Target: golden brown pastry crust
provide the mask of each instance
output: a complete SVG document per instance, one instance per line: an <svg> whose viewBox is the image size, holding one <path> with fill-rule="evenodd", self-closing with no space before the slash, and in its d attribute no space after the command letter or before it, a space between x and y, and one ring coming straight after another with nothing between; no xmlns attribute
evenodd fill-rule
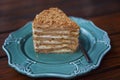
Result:
<svg viewBox="0 0 120 80"><path fill-rule="evenodd" d="M67 16L63 11L57 8L50 8L47 10L45 10L40 13L37 15L36 16L33 21L32 27L33 31L33 39L35 51L39 53L56 53L75 52L77 50L79 43L79 38L78 40L79 35L79 31L80 27L68 17ZM57 47L57 46L61 46L62 47ZM44 47L41 46L46 46ZM46 41L48 42L45 42ZM48 48L49 47L51 48Z"/></svg>
<svg viewBox="0 0 120 80"><path fill-rule="evenodd" d="M65 13L61 10L57 8L50 8L47 10L43 10L41 13L37 14L33 22L33 25L36 25L33 27L37 27L36 26L41 28L44 27L39 25L43 25L41 24L46 25L46 29L47 28L51 27L47 25L52 25L52 27L56 27L55 28L59 26L59 28L66 28L64 27L69 28L74 28L72 27L79 29L79 26L69 18L68 18L66 14L63 14Z"/></svg>

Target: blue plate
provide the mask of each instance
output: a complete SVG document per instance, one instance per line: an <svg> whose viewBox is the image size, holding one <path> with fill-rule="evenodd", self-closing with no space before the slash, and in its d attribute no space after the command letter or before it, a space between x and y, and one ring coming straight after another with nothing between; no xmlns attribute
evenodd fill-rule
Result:
<svg viewBox="0 0 120 80"><path fill-rule="evenodd" d="M48 54L42 54L44 53L39 54L35 53L33 46L32 33L32 22L29 22L24 26L20 29L16 31L11 33L5 41L3 46L2 46L8 57L8 64L12 67L19 72L29 76L32 77L56 77L69 78L82 75L91 71L99 66L102 59L105 54L109 51L111 47L110 44L110 40L106 32L102 30L93 24L91 21L80 18L72 17L70 17L71 19L77 23L80 27L80 34L79 38L81 41L82 46L85 48L92 61L92 63L88 63L80 50L80 49L76 52L72 54L67 53L63 54L52 54L54 53Z"/></svg>

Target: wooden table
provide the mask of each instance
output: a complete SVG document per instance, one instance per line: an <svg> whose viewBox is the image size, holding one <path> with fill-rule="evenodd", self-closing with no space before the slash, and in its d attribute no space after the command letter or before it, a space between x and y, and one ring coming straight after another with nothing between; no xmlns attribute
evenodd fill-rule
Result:
<svg viewBox="0 0 120 80"><path fill-rule="evenodd" d="M88 0L73 1L71 0L45 0L47 1L41 0L36 0L38 1L30 0L26 0L22 1L18 0L1 0L0 3L0 46L2 46L6 37L13 31L17 30L18 29L29 21L33 20L34 16L38 13L44 9L54 6L56 6L62 9L66 13L69 15L80 17L82 17L93 21L97 26L106 31L107 31L109 36L111 40L111 45L112 47L110 51L104 57L99 67L96 69L87 74L82 76L78 76L73 79L78 80L120 80L120 5L120 1L118 0L99 0L101 1L95 0L90 1ZM7 57L5 53L2 49L2 47L0 47L0 80L10 80L8 79L15 80L63 80L60 78L31 78L21 74L16 71L10 67L8 65L8 61Z"/></svg>

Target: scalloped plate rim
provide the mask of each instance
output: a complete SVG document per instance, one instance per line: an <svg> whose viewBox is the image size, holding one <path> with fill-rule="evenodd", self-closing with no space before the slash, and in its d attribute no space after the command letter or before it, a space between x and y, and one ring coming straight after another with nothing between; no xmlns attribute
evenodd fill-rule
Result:
<svg viewBox="0 0 120 80"><path fill-rule="evenodd" d="M22 71L20 69L10 62L10 54L7 49L6 49L4 44L2 46L3 49L6 53L8 57L8 64L13 68L19 72L23 74L25 74L28 75L29 77L46 77L47 76L47 77L61 77L61 78L72 78L76 76L82 75L85 74L86 72L85 73L78 73L78 74L74 74L74 75L59 74L59 73L57 74L57 73L31 74L31 73L27 73L27 72ZM98 59L97 64L95 64L95 66L92 68L89 69L87 72L90 72L91 70L96 69L100 64L104 56L106 55L107 52L111 49L111 45L109 44L109 47L100 55L99 59ZM94 25L94 23L92 21L89 20L86 20L87 21L93 24L94 27L103 32L108 36L107 32ZM9 36L12 35L13 33L17 31L12 32L11 34L9 34ZM31 22L31 21L26 24L26 25ZM6 38L7 39L8 37ZM110 39L109 39L110 42ZM21 28L19 30L20 30ZM74 18L74 17L73 17ZM82 19L82 18L81 19ZM85 19L84 19L85 20ZM23 28L23 27L22 27ZM18 30L17 30L18 31ZM6 41L6 40L5 41ZM5 43L5 42L4 42Z"/></svg>

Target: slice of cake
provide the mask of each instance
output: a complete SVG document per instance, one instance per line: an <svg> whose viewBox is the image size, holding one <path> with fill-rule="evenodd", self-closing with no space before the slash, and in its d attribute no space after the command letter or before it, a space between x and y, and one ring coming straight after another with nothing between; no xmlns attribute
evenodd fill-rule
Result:
<svg viewBox="0 0 120 80"><path fill-rule="evenodd" d="M75 52L77 50L79 42L78 38L79 36L79 28L80 30L79 26L68 17L67 16L64 12L57 8L50 8L50 9L42 11L42 12L37 15L36 16L34 20L33 21L32 27L33 31L33 38L34 48L36 52L41 53L58 53Z"/></svg>

